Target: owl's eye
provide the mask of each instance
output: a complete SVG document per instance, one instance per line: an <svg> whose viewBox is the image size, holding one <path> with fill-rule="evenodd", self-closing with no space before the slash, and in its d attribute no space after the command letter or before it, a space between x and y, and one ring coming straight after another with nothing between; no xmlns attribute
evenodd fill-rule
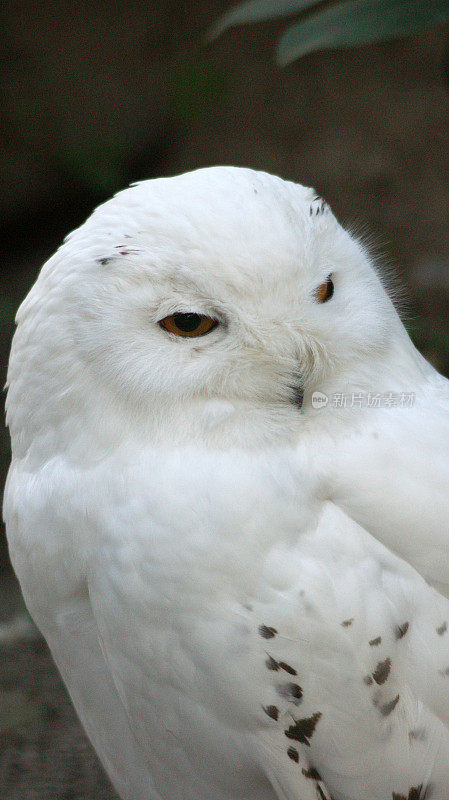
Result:
<svg viewBox="0 0 449 800"><path fill-rule="evenodd" d="M315 298L318 303L324 303L330 300L334 293L334 285L330 275L325 282L318 286L315 292Z"/></svg>
<svg viewBox="0 0 449 800"><path fill-rule="evenodd" d="M166 317L159 321L159 325L168 332L184 337L197 337L202 336L210 332L218 325L218 321L208 316L195 313L183 313L179 312Z"/></svg>

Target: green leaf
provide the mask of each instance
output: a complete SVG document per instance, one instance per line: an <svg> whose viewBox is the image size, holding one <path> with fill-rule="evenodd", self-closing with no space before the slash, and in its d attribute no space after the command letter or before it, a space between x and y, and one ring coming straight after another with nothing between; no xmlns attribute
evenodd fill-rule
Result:
<svg viewBox="0 0 449 800"><path fill-rule="evenodd" d="M332 48L346 48L408 35L418 31L442 24L449 20L449 0L348 0L331 6L289 27L279 40L277 51L277 60L279 64L284 65L306 54L319 49Z"/></svg>
<svg viewBox="0 0 449 800"><path fill-rule="evenodd" d="M226 30L237 25L269 20L292 15L297 13L323 1L321 0L249 0L236 6L235 6L221 17L209 30L206 35L206 39L209 41L218 37Z"/></svg>

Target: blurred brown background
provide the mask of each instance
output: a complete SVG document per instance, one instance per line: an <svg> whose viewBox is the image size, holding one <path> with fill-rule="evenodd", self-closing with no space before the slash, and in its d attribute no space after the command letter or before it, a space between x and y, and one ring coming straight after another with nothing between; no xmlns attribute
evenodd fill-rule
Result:
<svg viewBox="0 0 449 800"><path fill-rule="evenodd" d="M4 3L0 12L2 58L0 140L2 282L0 292L0 365L4 384L14 309L26 294L42 264L70 230L82 222L96 204L131 181L217 164L234 164L263 169L315 187L330 203L339 219L367 236L377 254L399 277L404 290L407 323L418 346L441 371L449 374L449 241L449 67L448 26L398 41L339 52L314 53L280 71L273 62L274 42L284 24L268 23L232 30L206 48L201 43L205 31L230 4L218 0L110 3L103 0L80 3L25 0ZM5 800L115 797L77 723L42 640L27 622L8 563L2 535L0 555L0 797ZM0 470L3 481L9 460L8 437L5 429L0 435Z"/></svg>

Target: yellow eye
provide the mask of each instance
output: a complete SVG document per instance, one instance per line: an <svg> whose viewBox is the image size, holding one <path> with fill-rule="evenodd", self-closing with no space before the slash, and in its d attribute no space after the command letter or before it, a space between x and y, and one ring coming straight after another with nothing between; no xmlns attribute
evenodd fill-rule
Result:
<svg viewBox="0 0 449 800"><path fill-rule="evenodd" d="M329 276L324 283L323 283L316 289L315 294L315 298L318 303L324 303L331 299L334 293L334 285L332 280L330 276Z"/></svg>
<svg viewBox="0 0 449 800"><path fill-rule="evenodd" d="M218 321L208 316L195 313L182 313L180 312L166 317L159 321L159 325L167 331L183 337L197 337L202 336L210 332L218 325Z"/></svg>

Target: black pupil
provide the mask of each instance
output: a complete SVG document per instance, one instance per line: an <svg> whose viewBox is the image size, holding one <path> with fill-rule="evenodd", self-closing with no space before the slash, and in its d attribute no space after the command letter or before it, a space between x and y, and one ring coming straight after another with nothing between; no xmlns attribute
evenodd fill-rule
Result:
<svg viewBox="0 0 449 800"><path fill-rule="evenodd" d="M334 293L334 285L332 280L329 276L326 281L327 290L326 291L325 302L326 302L331 299Z"/></svg>
<svg viewBox="0 0 449 800"><path fill-rule="evenodd" d="M178 329L184 332L191 332L195 330L199 327L202 318L201 315L194 313L177 313L173 315L173 319L175 324Z"/></svg>

